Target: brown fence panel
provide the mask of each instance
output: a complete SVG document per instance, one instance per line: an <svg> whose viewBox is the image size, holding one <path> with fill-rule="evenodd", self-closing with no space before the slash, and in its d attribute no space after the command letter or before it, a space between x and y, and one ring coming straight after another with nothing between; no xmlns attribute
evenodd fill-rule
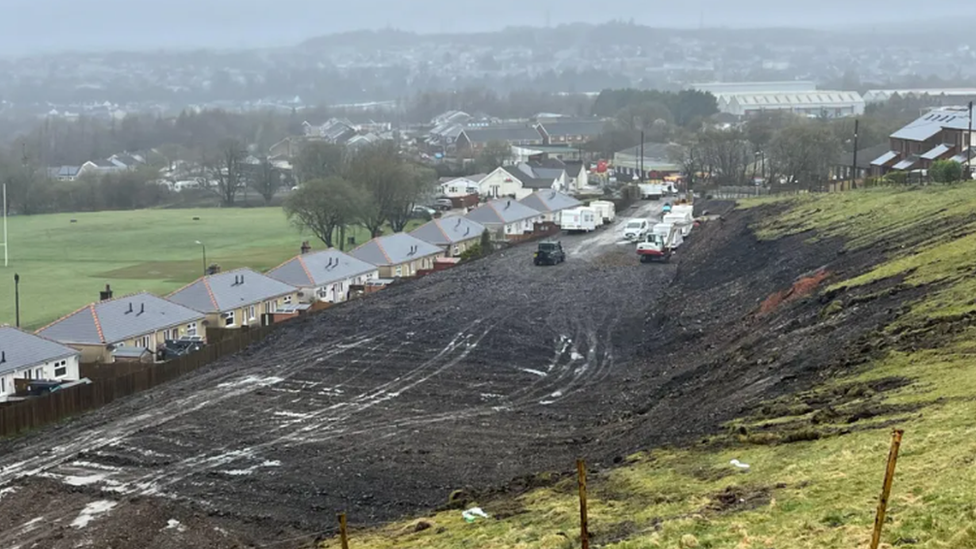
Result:
<svg viewBox="0 0 976 549"><path fill-rule="evenodd" d="M111 376L115 364L87 365L85 371L94 375L91 384L77 386L52 393L46 396L0 406L0 437L8 436L56 422L68 417L99 408L121 398L150 389L206 366L224 357L238 353L250 345L264 339L276 328L272 325L241 330L218 330L215 341L196 353L155 365L139 364L125 364ZM208 339L212 329L208 328Z"/></svg>

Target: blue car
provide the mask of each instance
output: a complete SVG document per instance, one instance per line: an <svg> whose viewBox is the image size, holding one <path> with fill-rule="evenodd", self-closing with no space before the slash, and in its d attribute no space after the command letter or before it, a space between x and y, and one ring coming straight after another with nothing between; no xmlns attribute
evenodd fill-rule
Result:
<svg viewBox="0 0 976 549"><path fill-rule="evenodd" d="M665 203L662 209L664 214L671 212L673 206L669 203Z"/></svg>

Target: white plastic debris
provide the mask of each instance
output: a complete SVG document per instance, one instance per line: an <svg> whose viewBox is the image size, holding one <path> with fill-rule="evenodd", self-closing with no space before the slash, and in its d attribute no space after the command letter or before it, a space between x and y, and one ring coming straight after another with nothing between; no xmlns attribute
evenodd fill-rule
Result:
<svg viewBox="0 0 976 549"><path fill-rule="evenodd" d="M462 512L462 516L464 520L468 523L473 523L479 518L489 518L489 515L483 511L480 507L475 507Z"/></svg>
<svg viewBox="0 0 976 549"><path fill-rule="evenodd" d="M750 469L750 465L745 463L740 462L738 459L731 459L730 464L736 467L741 469L746 470Z"/></svg>

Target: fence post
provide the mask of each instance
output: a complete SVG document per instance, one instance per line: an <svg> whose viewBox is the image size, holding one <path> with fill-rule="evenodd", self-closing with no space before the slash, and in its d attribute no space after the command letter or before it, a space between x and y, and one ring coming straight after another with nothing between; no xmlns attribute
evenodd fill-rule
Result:
<svg viewBox="0 0 976 549"><path fill-rule="evenodd" d="M577 459L578 484L579 488L580 511L581 529L581 545L582 549L589 549L588 521L587 506L586 481L586 472L585 461L582 459Z"/></svg>
<svg viewBox="0 0 976 549"><path fill-rule="evenodd" d="M882 530L885 519L886 509L895 471L895 467L904 430L895 429L892 434L892 438L882 490L877 509L870 549L877 549L879 545Z"/></svg>
<svg viewBox="0 0 976 549"><path fill-rule="evenodd" d="M339 528L341 547L343 549L348 549L347 522L346 515L344 512L338 514Z"/></svg>

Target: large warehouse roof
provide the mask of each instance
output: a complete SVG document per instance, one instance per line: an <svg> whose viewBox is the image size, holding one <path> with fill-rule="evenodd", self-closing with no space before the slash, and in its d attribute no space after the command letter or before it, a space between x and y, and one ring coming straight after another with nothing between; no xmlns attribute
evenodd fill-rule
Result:
<svg viewBox="0 0 976 549"><path fill-rule="evenodd" d="M836 106L847 106L863 103L863 99L857 92L845 91L816 91L814 92L790 93L769 93L739 94L728 99L730 103L735 102L744 107L774 107Z"/></svg>

